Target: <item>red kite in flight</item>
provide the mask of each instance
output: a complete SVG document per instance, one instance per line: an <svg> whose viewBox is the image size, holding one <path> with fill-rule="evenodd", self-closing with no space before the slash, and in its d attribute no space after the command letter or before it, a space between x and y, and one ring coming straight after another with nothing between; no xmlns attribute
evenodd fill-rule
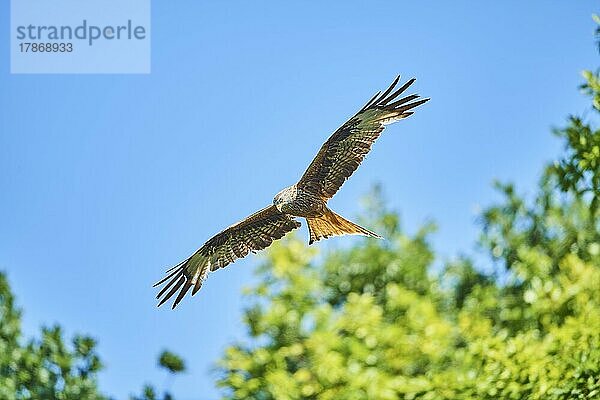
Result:
<svg viewBox="0 0 600 400"><path fill-rule="evenodd" d="M157 286L167 282L157 295L160 306L179 291L172 308L176 306L193 286L192 295L196 293L209 273L224 267L249 253L267 248L273 242L302 225L295 218L301 217L306 219L310 235L309 244L334 235L356 234L380 238L376 234L345 219L328 208L327 203L358 167L385 126L413 115L412 109L428 101L428 98L417 100L420 96L413 94L396 100L416 79L411 79L394 91L400 79L399 75L386 91L375 94L363 108L333 133L331 137L324 143L304 174L297 183L284 189L275 196L272 204L220 232L211 238L191 256L167 271L167 275L153 286Z"/></svg>

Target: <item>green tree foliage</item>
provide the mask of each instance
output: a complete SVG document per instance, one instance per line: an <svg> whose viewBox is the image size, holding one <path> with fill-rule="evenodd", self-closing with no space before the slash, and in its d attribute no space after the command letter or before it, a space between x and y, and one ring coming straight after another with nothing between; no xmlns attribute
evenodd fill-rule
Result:
<svg viewBox="0 0 600 400"><path fill-rule="evenodd" d="M351 246L328 250L321 254L295 237L273 246L258 271L259 283L248 290L250 307L244 312L249 338L226 349L218 367L224 398L231 399L521 399L600 399L600 228L598 217L600 190L600 132L582 118L571 117L566 127L555 132L565 141L565 152L556 162L546 167L536 193L531 199L520 195L511 184L497 184L502 199L481 214L481 249L490 256L486 266L465 257L437 269L432 268L435 257L428 240L433 226L426 226L411 237L401 231L398 215L386 209L377 196L371 197L370 224L388 240L357 239ZM597 73L585 72L585 91L592 97L595 117L599 112L600 85Z"/></svg>
<svg viewBox="0 0 600 400"><path fill-rule="evenodd" d="M97 388L96 373L100 370L102 365L95 351L95 341L90 337L77 336L68 344L64 338L60 327L43 328L39 339L32 339L26 342L22 336L20 324L20 311L14 306L14 299L4 274L0 274L0 398L8 400L27 399L105 399L99 393Z"/></svg>
<svg viewBox="0 0 600 400"><path fill-rule="evenodd" d="M102 364L95 350L96 342L92 337L76 335L70 342L65 339L60 326L42 328L40 338L25 339L20 327L21 311L17 308L5 274L0 273L0 399L5 400L108 400L107 396L101 393L98 387L97 374L102 369ZM171 373L182 372L185 368L182 360L174 354L166 351L161 354L159 361L160 365ZM148 385L144 388L141 396L133 399L146 400L173 400L172 394L165 392L162 396L158 396L154 387Z"/></svg>

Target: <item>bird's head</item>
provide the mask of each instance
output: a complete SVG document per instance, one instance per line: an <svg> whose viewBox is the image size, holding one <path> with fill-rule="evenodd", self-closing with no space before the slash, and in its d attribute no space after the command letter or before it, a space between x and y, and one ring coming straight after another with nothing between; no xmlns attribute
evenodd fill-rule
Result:
<svg viewBox="0 0 600 400"><path fill-rule="evenodd" d="M282 197L282 192L280 192L274 197L273 202L273 203L280 212L282 211L282 206L284 202L283 195Z"/></svg>
<svg viewBox="0 0 600 400"><path fill-rule="evenodd" d="M282 209L285 204L288 203L293 200L292 195L292 191L293 187L288 187L284 189L277 193L273 200L273 203L277 208L282 213Z"/></svg>

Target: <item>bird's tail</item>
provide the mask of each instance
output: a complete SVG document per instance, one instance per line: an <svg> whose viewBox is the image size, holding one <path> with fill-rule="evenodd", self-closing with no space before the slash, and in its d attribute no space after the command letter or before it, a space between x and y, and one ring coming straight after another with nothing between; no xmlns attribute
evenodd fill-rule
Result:
<svg viewBox="0 0 600 400"><path fill-rule="evenodd" d="M337 235L356 234L378 238L382 237L354 223L349 221L327 208L325 214L319 217L313 218L306 218L310 234L309 245L321 239Z"/></svg>

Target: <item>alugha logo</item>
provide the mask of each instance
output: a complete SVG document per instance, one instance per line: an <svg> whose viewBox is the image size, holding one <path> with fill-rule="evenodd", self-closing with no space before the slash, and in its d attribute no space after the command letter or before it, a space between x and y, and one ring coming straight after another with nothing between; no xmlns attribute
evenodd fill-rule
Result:
<svg viewBox="0 0 600 400"><path fill-rule="evenodd" d="M114 26L110 25L101 26L93 25L89 25L85 18L81 25L74 27L67 25L56 26L54 25L45 26L37 25L21 25L16 27L16 38L19 40L44 41L61 41L77 39L80 40L87 40L88 45L92 46L95 40L144 40L147 36L147 31L145 27L141 25L134 25L131 20L127 20L127 24Z"/></svg>

